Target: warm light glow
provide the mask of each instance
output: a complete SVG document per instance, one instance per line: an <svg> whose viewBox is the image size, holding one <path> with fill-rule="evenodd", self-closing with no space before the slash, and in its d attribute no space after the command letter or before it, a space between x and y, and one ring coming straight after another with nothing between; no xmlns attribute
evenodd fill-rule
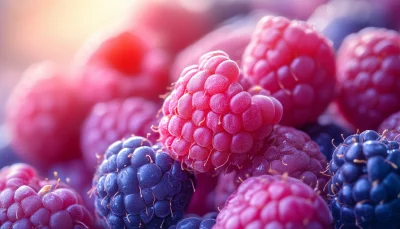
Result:
<svg viewBox="0 0 400 229"><path fill-rule="evenodd" d="M3 35L5 52L14 54L8 57L14 59L19 62L28 63L44 59L51 59L59 61L68 61L76 50L84 41L88 37L92 34L117 24L124 20L127 14L139 7L139 2L132 0L120 0L116 1L104 0L26 0L22 1L24 2L12 0L5 0L5 10L5 22L6 26Z"/></svg>

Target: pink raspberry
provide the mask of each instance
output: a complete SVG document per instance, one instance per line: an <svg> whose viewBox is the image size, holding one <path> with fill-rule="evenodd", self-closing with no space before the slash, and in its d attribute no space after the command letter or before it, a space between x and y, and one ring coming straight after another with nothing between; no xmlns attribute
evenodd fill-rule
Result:
<svg viewBox="0 0 400 229"><path fill-rule="evenodd" d="M0 172L0 222L1 228L38 228L61 229L79 229L92 228L93 217L82 203L81 197L72 189L66 185L59 182L53 182L42 180L38 177L35 169L26 164L15 164L11 166L3 168Z"/></svg>
<svg viewBox="0 0 400 229"><path fill-rule="evenodd" d="M384 29L372 28L366 28L355 34L348 36L344 41L338 53L337 60L338 71L339 93L337 100L338 105L341 111L348 120L357 128L361 130L372 129L376 129L382 121L392 114L400 110L400 103L398 103L400 96L400 33L393 31Z"/></svg>
<svg viewBox="0 0 400 229"><path fill-rule="evenodd" d="M271 97L260 95L251 96L248 92L244 91L242 87L237 81L239 77L239 68L236 62L229 59L227 54L221 51L216 51L205 54L201 57L198 65L187 67L175 85L170 95L165 99L162 110L164 115L160 121L159 128L161 142L168 148L171 155L184 163L190 168L199 172L209 172L216 170L228 169L232 166L240 166L262 146L264 140L270 133L273 125L280 121L282 114L282 108L280 103Z"/></svg>
<svg viewBox="0 0 400 229"><path fill-rule="evenodd" d="M282 175L286 173L291 177L301 180L306 184L317 190L325 194L324 189L325 185L330 177L323 174L327 167L327 162L324 156L320 151L319 145L315 142L303 131L290 127L279 125L275 125L272 133L265 141L265 145L251 161L246 163L238 172L237 176L240 181L244 180L249 177L264 175Z"/></svg>
<svg viewBox="0 0 400 229"><path fill-rule="evenodd" d="M129 97L134 96L140 96L148 99L157 100L161 94L165 94L167 85L168 85L169 57L165 52L159 49L153 48L147 33L141 30L132 31L124 30L120 30L107 34L103 34L90 40L77 54L75 70L75 79L80 88L83 99L92 105L98 102L108 101L112 99Z"/></svg>
<svg viewBox="0 0 400 229"><path fill-rule="evenodd" d="M80 100L76 89L61 70L54 65L46 62L30 66L24 73L21 80L12 93L9 99L6 110L6 123L10 133L12 146L20 158L27 162L37 165L42 168L47 168L53 163L79 157L80 155L80 129L88 110Z"/></svg>
<svg viewBox="0 0 400 229"><path fill-rule="evenodd" d="M118 99L107 102L99 103L94 106L84 123L81 134L81 146L84 159L86 164L91 172L94 172L98 164L98 159L101 159L108 147L110 145L116 141L135 135L144 137L148 137L155 142L158 138L160 136L152 131L152 127L158 123L157 114L160 108L156 103L139 97L131 97L126 99Z"/></svg>
<svg viewBox="0 0 400 229"><path fill-rule="evenodd" d="M318 32L305 22L297 21L291 21L282 17L265 16L259 21L250 43L247 47L243 56L243 67L244 75L253 79L255 83L260 85L265 89L270 91L271 95L281 102L284 110L281 124L292 126L300 126L309 122L314 122L325 109L334 97L336 79L335 76L335 59L332 44Z"/></svg>
<svg viewBox="0 0 400 229"><path fill-rule="evenodd" d="M225 206L218 215L216 225L212 228L217 229L263 228L268 229L301 228L310 229L322 229L331 228L332 217L324 200L308 186L296 179L287 177L263 175L258 177L252 177L243 182L239 187L237 191L228 198Z"/></svg>
<svg viewBox="0 0 400 229"><path fill-rule="evenodd" d="M215 202L215 190L218 180L218 176L211 176L205 173L196 174L196 187L187 210L184 212L191 214L196 214L201 216L207 213L216 211Z"/></svg>
<svg viewBox="0 0 400 229"><path fill-rule="evenodd" d="M379 133L383 134L385 137L387 139L391 141L400 141L400 112L397 112L391 115L382 122L377 129Z"/></svg>

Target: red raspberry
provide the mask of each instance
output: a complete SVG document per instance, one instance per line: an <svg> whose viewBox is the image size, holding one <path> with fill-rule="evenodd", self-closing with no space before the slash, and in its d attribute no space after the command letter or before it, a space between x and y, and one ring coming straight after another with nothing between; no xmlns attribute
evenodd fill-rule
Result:
<svg viewBox="0 0 400 229"><path fill-rule="evenodd" d="M400 34L394 31L384 29L372 28L366 28L355 34L348 36L344 41L338 53L337 60L338 71L339 93L337 100L340 110L349 121L358 128L362 130L371 129L376 129L381 122L390 115L400 110L400 103L398 103L400 96Z"/></svg>
<svg viewBox="0 0 400 229"><path fill-rule="evenodd" d="M106 101L117 98L124 98L134 96L139 96L154 100L159 98L159 94L165 94L168 83L169 58L165 52L159 49L151 48L152 44L149 40L145 31L138 30L134 32L130 31L123 30L96 37L88 42L77 55L76 61L77 67L76 80L80 87L83 98L91 104Z"/></svg>
<svg viewBox="0 0 400 229"><path fill-rule="evenodd" d="M132 97L125 99L118 99L107 102L96 104L91 111L84 123L81 135L81 146L84 159L86 164L91 172L94 172L98 164L98 159L101 159L108 147L110 145L116 141L135 135L144 137L148 137L154 142L158 139L159 135L151 130L152 126L158 124L157 113L160 108L157 104L139 97Z"/></svg>
<svg viewBox="0 0 400 229"><path fill-rule="evenodd" d="M291 21L282 17L265 16L258 23L256 30L253 34L251 42L247 47L243 56L243 67L244 75L253 79L255 84L259 84L271 93L271 95L281 102L284 110L281 123L285 125L296 126L300 126L306 123L316 121L320 114L323 112L334 97L335 85L335 61L334 53L331 42L326 39L309 25L304 22L298 21Z"/></svg>
<svg viewBox="0 0 400 229"><path fill-rule="evenodd" d="M0 222L1 228L39 228L62 229L77 229L92 228L93 217L89 212L82 204L81 198L75 191L64 184L57 182L52 182L41 180L36 174L35 169L26 164L15 164L11 166L3 168L0 172Z"/></svg>
<svg viewBox="0 0 400 229"><path fill-rule="evenodd" d="M204 53L216 50L221 50L227 53L231 59L237 62L240 61L244 51L251 39L251 36L255 28L257 21L262 17L258 14L253 13L245 17L242 17L228 24L219 27L209 33L191 45L186 48L178 54L171 69L173 79L171 80L175 82L184 68L193 64L197 64L198 60Z"/></svg>
<svg viewBox="0 0 400 229"><path fill-rule="evenodd" d="M37 165L42 168L47 168L53 163L79 157L80 155L80 129L85 117L88 112L77 95L77 90L71 84L63 73L52 64L45 62L30 66L25 72L21 80L12 93L7 105L7 118L6 123L11 135L11 143L16 152L24 161Z"/></svg>
<svg viewBox="0 0 400 229"><path fill-rule="evenodd" d="M290 176L301 180L313 188L322 192L326 184L330 177L323 174L327 167L327 162L324 156L320 151L319 145L315 142L304 132L291 127L275 125L272 133L265 141L265 145L252 160L244 165L241 170L238 171L238 179L241 181L253 176L268 175L282 175L286 173Z"/></svg>
<svg viewBox="0 0 400 229"><path fill-rule="evenodd" d="M391 115L382 122L378 128L378 132L383 134L385 137L387 139L391 141L400 141L400 112L397 112Z"/></svg>
<svg viewBox="0 0 400 229"><path fill-rule="evenodd" d="M218 215L216 225L212 228L217 229L263 228L268 229L299 228L320 229L331 228L332 217L324 200L308 186L296 179L287 177L263 175L263 176L249 178L240 185L237 191L228 198L225 206Z"/></svg>
<svg viewBox="0 0 400 229"><path fill-rule="evenodd" d="M248 92L244 91L242 87L237 81L239 77L239 68L236 63L228 58L227 54L221 51L214 51L206 54L201 57L198 65L190 66L183 71L181 77L174 86L172 92L165 100L163 106L163 117L160 122L159 129L161 142L168 148L171 155L184 163L189 167L199 172L210 172L215 169L229 169L230 165L239 166L249 157L261 147L265 138L270 134L272 125L278 123L282 115L282 108L280 103L271 97L259 95L251 96Z"/></svg>
<svg viewBox="0 0 400 229"><path fill-rule="evenodd" d="M216 211L215 204L215 193L214 191L216 187L218 180L218 176L211 176L208 174L202 173L198 173L200 174L196 174L196 187L187 210L184 212L191 214L203 215L207 213Z"/></svg>

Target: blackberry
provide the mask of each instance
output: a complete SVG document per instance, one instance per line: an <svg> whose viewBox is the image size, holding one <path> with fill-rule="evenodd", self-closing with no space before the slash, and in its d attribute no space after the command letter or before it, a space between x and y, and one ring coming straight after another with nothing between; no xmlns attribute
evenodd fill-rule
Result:
<svg viewBox="0 0 400 229"><path fill-rule="evenodd" d="M187 171L182 169L180 163L171 158L168 154L162 150L160 145L154 145L146 138L135 136L122 141L118 141L112 144L107 150L105 154L105 158L99 166L93 182L94 187L96 215L101 224L106 228L167 228L172 225L182 218L192 196L195 183L194 176Z"/></svg>
<svg viewBox="0 0 400 229"><path fill-rule="evenodd" d="M400 228L400 222L398 218L400 215L400 201L399 197L400 193L400 154L399 143L393 141L389 141L383 136L372 130L367 130L359 134L350 135L338 146L334 152L333 157L329 165L329 173L332 177L328 184L329 195L333 197L330 201L330 207L336 224L336 228Z"/></svg>
<svg viewBox="0 0 400 229"><path fill-rule="evenodd" d="M335 146L340 144L344 138L350 135L349 131L335 124L330 124L322 125L318 123L314 123L312 124L308 124L300 129L305 132L310 136L312 140L316 142L319 146L321 152L326 158L329 162L332 158L332 154L335 150Z"/></svg>
<svg viewBox="0 0 400 229"><path fill-rule="evenodd" d="M214 226L216 222L216 218L218 214L219 213L213 212L211 212L206 214L202 217L195 215L191 215L184 218L178 221L179 222L175 225L170 226L168 229L210 229Z"/></svg>

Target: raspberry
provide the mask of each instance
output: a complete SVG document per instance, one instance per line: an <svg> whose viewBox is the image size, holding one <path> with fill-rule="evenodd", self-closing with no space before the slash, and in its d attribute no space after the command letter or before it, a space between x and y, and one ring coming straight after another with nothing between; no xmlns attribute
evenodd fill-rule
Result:
<svg viewBox="0 0 400 229"><path fill-rule="evenodd" d="M368 130L358 134L352 135L346 138L341 145L336 148L329 166L329 173L332 177L327 187L332 198L330 206L337 228L400 228L400 223L397 218L400 216L400 199L398 198L400 194L400 154L399 143L393 141L389 141L374 131Z"/></svg>
<svg viewBox="0 0 400 229"><path fill-rule="evenodd" d="M387 117L400 109L400 104L397 102L400 98L400 81L398 80L400 76L400 37L399 33L390 30L374 28L367 28L346 38L338 53L337 60L338 71L339 93L337 100L338 105L341 111L344 115L353 125L362 130L369 129L375 129Z"/></svg>
<svg viewBox="0 0 400 229"><path fill-rule="evenodd" d="M215 212L211 212L206 214L202 217L196 216L189 216L182 219L178 221L179 222L175 225L170 226L168 229L212 229L216 222L217 213Z"/></svg>
<svg viewBox="0 0 400 229"><path fill-rule="evenodd" d="M100 102L107 101L118 98L125 98L133 96L140 96L148 99L157 100L160 94L165 93L168 83L169 57L164 51L152 47L147 36L146 32L139 30L133 32L131 31L121 30L97 37L89 41L77 55L76 62L76 73L75 80L81 90L82 98L91 105Z"/></svg>
<svg viewBox="0 0 400 229"><path fill-rule="evenodd" d="M47 168L53 163L79 157L80 153L80 128L88 111L77 95L76 88L73 87L66 76L55 65L45 62L33 65L26 70L21 80L12 93L8 102L6 110L7 114L6 124L10 132L11 144L19 157L24 159L24 161L37 165L42 168Z"/></svg>
<svg viewBox="0 0 400 229"><path fill-rule="evenodd" d="M219 229L228 228L232 229L247 228L263 228L267 229L288 228L310 228L317 229L330 228L331 216L327 205L321 197L308 186L296 179L287 177L263 175L258 177L252 177L246 180L241 184L236 192L229 197L225 206L218 215L214 229Z"/></svg>
<svg viewBox="0 0 400 229"><path fill-rule="evenodd" d="M94 204L93 199L89 198L88 192L92 187L91 182L93 178L93 173L89 171L88 167L84 163L83 159L76 159L74 160L66 161L53 164L51 168L46 172L47 177L53 179L59 179L67 184L76 191L80 195L85 206L91 213L94 209Z"/></svg>
<svg viewBox="0 0 400 229"><path fill-rule="evenodd" d="M304 22L298 21L291 21L282 17L265 16L258 23L250 43L247 47L243 56L243 67L244 75L253 79L255 83L260 85L265 89L270 91L271 95L280 101L283 107L283 116L281 124L297 127L307 123L316 121L319 116L326 108L333 99L334 95L336 80L335 75L335 58L331 43L309 25Z"/></svg>
<svg viewBox="0 0 400 229"><path fill-rule="evenodd" d="M213 177L207 174L203 173L195 174L196 180L196 185L197 187L192 197L188 208L186 213L193 214L202 215L217 210L215 207L215 194L214 190L216 186L218 181L218 177Z"/></svg>
<svg viewBox="0 0 400 229"><path fill-rule="evenodd" d="M245 164L242 169L238 171L238 179L243 180L252 176L269 175L273 175L277 174L282 175L286 173L290 176L301 180L308 185L322 192L329 178L323 174L327 166L326 159L320 151L318 144L315 142L304 132L291 127L275 125L272 134L265 140L266 144L250 162Z"/></svg>
<svg viewBox="0 0 400 229"><path fill-rule="evenodd" d="M181 164L173 159L165 152L160 149L160 145L152 146L151 142L144 138L140 137L132 137L123 141L118 141L112 144L106 151L104 160L99 167L93 181L97 219L106 228L116 229L123 228L167 228L175 223L183 217L184 212L188 205L192 196L195 183L194 176L181 168Z"/></svg>
<svg viewBox="0 0 400 229"><path fill-rule="evenodd" d="M391 141L398 141L399 143L400 139L399 137L400 135L400 112L396 112L384 120L380 125L378 129L379 134L380 133L384 133L385 138Z"/></svg>
<svg viewBox="0 0 400 229"><path fill-rule="evenodd" d="M313 123L315 124L310 124L305 126L300 129L308 134L312 140L316 142L319 146L321 152L329 162L332 158L332 155L337 145L339 145L343 140L345 138L350 135L349 131L339 126L334 124L330 124L322 125L318 123Z"/></svg>
<svg viewBox="0 0 400 229"><path fill-rule="evenodd" d="M308 20L309 23L314 25L318 29L329 39L333 42L335 50L339 49L345 37L353 33L355 33L367 27L393 27L392 23L386 12L382 7L384 5L380 1L378 6L370 1L356 0L352 1L331 1L317 8Z"/></svg>
<svg viewBox="0 0 400 229"><path fill-rule="evenodd" d="M211 172L216 169L216 173L224 169L231 169L230 165L239 166L261 146L264 140L271 132L272 124L278 123L282 115L282 108L280 103L271 97L259 95L251 96L248 92L244 91L241 85L237 82L239 75L239 68L236 63L228 58L227 54L221 51L216 51L205 54L201 57L198 65L187 67L175 85L171 93L165 100L163 106L163 116L159 124L160 140L168 148L171 155L184 163L190 168L199 172Z"/></svg>
<svg viewBox="0 0 400 229"><path fill-rule="evenodd" d="M255 28L256 23L261 17L259 14L253 13L244 17L240 17L215 29L191 45L186 48L178 54L171 68L172 76L173 77L172 81L177 81L180 74L185 67L195 64L197 64L198 60L204 53L216 50L221 50L227 53L231 59L237 62L240 61L244 51L251 39L251 36Z"/></svg>
<svg viewBox="0 0 400 229"><path fill-rule="evenodd" d="M158 140L159 135L151 130L152 125L157 125L158 122L156 117L159 107L157 104L145 99L137 97L132 97L125 99L117 99L106 102L96 104L92 109L83 126L81 134L81 146L85 162L91 172L93 173L98 164L98 158L101 159L109 145L118 140L129 137L133 134L138 136L147 137L152 141Z"/></svg>
<svg viewBox="0 0 400 229"><path fill-rule="evenodd" d="M83 206L81 198L75 191L64 184L55 181L52 186L49 181L40 180L35 169L26 164L15 164L11 166L3 168L0 172L0 222L1 228L36 228L65 229L77 229L92 228L92 217L88 210Z"/></svg>

